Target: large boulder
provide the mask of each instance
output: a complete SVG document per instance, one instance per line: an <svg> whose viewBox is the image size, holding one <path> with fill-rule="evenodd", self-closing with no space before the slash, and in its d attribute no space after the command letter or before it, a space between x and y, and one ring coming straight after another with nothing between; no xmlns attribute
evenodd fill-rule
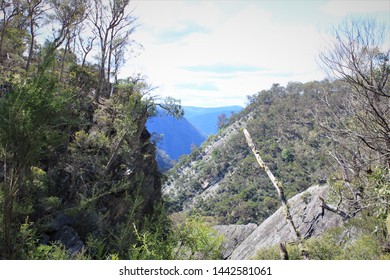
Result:
<svg viewBox="0 0 390 280"><path fill-rule="evenodd" d="M84 246L84 245L75 229L73 227L66 225L65 224L62 228L53 235L53 240L58 241L63 244L65 248L66 248L70 255L74 255L81 252L83 250Z"/></svg>
<svg viewBox="0 0 390 280"><path fill-rule="evenodd" d="M41 244L49 244L52 242L57 243L61 243L71 256L81 252L84 247L84 245L78 233L75 228L77 226L77 222L74 218L64 214L60 214L47 224L41 239Z"/></svg>
<svg viewBox="0 0 390 280"><path fill-rule="evenodd" d="M329 187L316 185L309 188L305 191L295 196L288 200L292 217L295 224L302 236L306 238L318 236L322 234L329 228L340 226L343 222L342 218L338 215L323 209L321 205L320 197L326 199L329 192ZM282 208L279 208L275 213L268 218L253 231L231 254L230 259L249 259L253 258L261 247L268 247L283 242L294 242L295 235L287 224Z"/></svg>

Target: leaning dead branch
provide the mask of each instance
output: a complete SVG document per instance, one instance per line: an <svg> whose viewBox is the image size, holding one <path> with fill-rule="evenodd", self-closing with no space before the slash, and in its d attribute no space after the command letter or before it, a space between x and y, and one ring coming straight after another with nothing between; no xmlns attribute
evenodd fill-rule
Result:
<svg viewBox="0 0 390 280"><path fill-rule="evenodd" d="M320 199L322 203L322 208L337 214L341 216L345 221L351 218L351 216L345 212L339 209L339 208L332 205L327 204L324 199L320 197Z"/></svg>
<svg viewBox="0 0 390 280"><path fill-rule="evenodd" d="M267 174L274 186L282 203L285 214L286 221L289 226L291 230L295 235L297 243L301 253L301 255L305 260L309 259L308 252L304 249L303 240L299 231L296 227L293 221L289 208L287 200L284 194L283 188L280 182L276 178L268 167L264 162L260 156L259 151L257 150L249 133L245 128L243 131L247 142L253 153L254 154L259 165Z"/></svg>

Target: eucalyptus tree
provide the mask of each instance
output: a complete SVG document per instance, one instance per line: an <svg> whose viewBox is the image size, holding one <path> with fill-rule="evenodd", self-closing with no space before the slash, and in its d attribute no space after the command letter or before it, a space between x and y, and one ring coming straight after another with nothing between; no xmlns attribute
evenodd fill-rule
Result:
<svg viewBox="0 0 390 280"><path fill-rule="evenodd" d="M6 64L6 62L11 63L12 61L11 55L17 51L22 54L23 50L23 40L24 34L21 34L21 26L23 22L23 8L22 1L1 0L0 3L0 60L1 64L0 67L0 71L3 72L7 71L12 67Z"/></svg>
<svg viewBox="0 0 390 280"><path fill-rule="evenodd" d="M320 58L328 73L335 77L342 79L351 88L345 92L345 98L341 100L344 112L348 113L348 118L338 118L338 124L339 134L345 134L361 143L369 149L377 153L377 158L381 160L390 168L390 93L388 80L390 72L390 49L388 43L389 26L378 22L372 19L349 19L333 30L334 41L329 48L320 54Z"/></svg>
<svg viewBox="0 0 390 280"><path fill-rule="evenodd" d="M329 153L338 167L343 187L339 186L337 191L339 197L338 206L344 205L349 208L351 217L366 208L389 208L389 184L377 183L389 179L390 157L390 92L388 83L390 71L389 61L390 57L389 40L389 25L372 19L360 18L349 18L332 30L333 39L327 48L320 55L320 60L327 73L338 80L334 82L332 86L325 88L319 96L322 102L316 114L318 122L325 130L334 147ZM376 182L369 181L373 174L383 174L376 178ZM379 193L376 187L381 188ZM383 173L383 169L388 171Z"/></svg>
<svg viewBox="0 0 390 280"><path fill-rule="evenodd" d="M135 30L135 18L132 14L132 10L129 10L129 0L110 0L107 5L100 0L93 0L92 12L90 14L88 18L93 32L98 39L99 49L98 59L99 71L99 87L95 98L97 101L102 94L109 95L111 88L110 83L110 79L112 63L114 61L116 65L114 68L116 73L117 73L120 61L123 59L124 49L131 41L131 35Z"/></svg>
<svg viewBox="0 0 390 280"><path fill-rule="evenodd" d="M29 34L29 46L27 59L25 68L27 73L29 72L34 53L34 49L36 44L37 31L42 23L45 15L46 10L45 5L46 4L44 0L25 0L26 19L26 23Z"/></svg>

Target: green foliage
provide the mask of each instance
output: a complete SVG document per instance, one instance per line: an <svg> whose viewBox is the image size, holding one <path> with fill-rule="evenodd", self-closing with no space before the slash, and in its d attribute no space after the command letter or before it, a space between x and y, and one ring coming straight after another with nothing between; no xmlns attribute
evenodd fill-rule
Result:
<svg viewBox="0 0 390 280"><path fill-rule="evenodd" d="M129 252L130 259L155 259L159 260L180 259L219 259L221 256L223 238L199 217L187 217L175 222L167 228L167 222L155 224L151 227L147 227L145 231L139 232L135 227L135 233L138 243L133 245Z"/></svg>
<svg viewBox="0 0 390 280"><path fill-rule="evenodd" d="M168 260L172 258L172 252L173 248L171 243L169 239L170 237L165 236L160 232L158 227L153 229L144 230L141 234L134 225L134 231L137 242L136 244L133 244L129 250L129 259L136 260Z"/></svg>
<svg viewBox="0 0 390 280"><path fill-rule="evenodd" d="M60 244L52 243L48 245L43 244L39 244L39 241L36 230L33 223L31 223L26 220L26 222L20 225L20 228L18 232L17 238L16 249L15 247L16 254L15 258L20 259L46 260L60 260L69 259L70 257L63 246Z"/></svg>
<svg viewBox="0 0 390 280"><path fill-rule="evenodd" d="M254 259L259 260L278 260L280 259L279 250L278 246L274 245L276 246L266 247L262 247L258 250Z"/></svg>
<svg viewBox="0 0 390 280"><path fill-rule="evenodd" d="M110 258L112 256L108 253L108 249L106 243L104 239L99 239L90 235L89 235L86 241L86 245L87 249L88 259L100 260L104 260Z"/></svg>
<svg viewBox="0 0 390 280"><path fill-rule="evenodd" d="M174 234L177 246L175 254L175 259L179 258L180 259L218 259L221 257L221 253L223 238L214 230L203 221L202 218L196 216L194 217L187 217L183 222L178 224L174 230Z"/></svg>
<svg viewBox="0 0 390 280"><path fill-rule="evenodd" d="M381 248L378 241L369 235L362 235L354 242L350 245L346 247L344 251L341 255L337 256L338 259L363 260L375 260L380 259L381 253Z"/></svg>
<svg viewBox="0 0 390 280"><path fill-rule="evenodd" d="M372 175L369 176L369 184L374 186L373 191L371 187L368 191L372 191L374 194L375 205L374 208L374 214L382 219L386 219L390 214L390 173L388 169L383 168L379 168L374 171Z"/></svg>
<svg viewBox="0 0 390 280"><path fill-rule="evenodd" d="M293 162L295 158L294 154L291 150L287 149L283 149L281 153L281 159L286 162Z"/></svg>
<svg viewBox="0 0 390 280"><path fill-rule="evenodd" d="M10 89L4 97L0 98L0 157L4 165L4 179L1 190L4 197L3 217L4 251L7 257L13 257L12 247L14 242L15 230L24 217L14 224L15 207L25 216L31 214L34 208L34 204L23 204L23 200L29 200L29 194L38 192L44 185L41 179L42 174L35 174L36 179L29 182L30 186L24 186L26 175L32 172L34 178L34 169L30 168L40 160L48 158L47 154L53 151L63 140L64 135L61 130L61 126L66 124L64 109L68 99L61 92L57 92L50 79L43 74L39 80L14 81L10 85ZM17 196L22 196L21 203L14 207Z"/></svg>
<svg viewBox="0 0 390 280"><path fill-rule="evenodd" d="M12 86L12 90L4 97L0 99L0 144L3 151L7 153L15 160L20 161L24 161L26 165L30 164L39 158L43 152L52 149L61 142L61 131L57 129L58 124L66 121L63 111L68 100L67 97L57 93L51 84L41 84L29 81L25 82L17 81Z"/></svg>

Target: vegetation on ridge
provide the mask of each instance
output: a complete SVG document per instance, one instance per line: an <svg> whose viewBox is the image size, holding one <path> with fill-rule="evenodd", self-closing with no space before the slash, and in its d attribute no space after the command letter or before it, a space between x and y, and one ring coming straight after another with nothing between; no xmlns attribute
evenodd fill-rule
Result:
<svg viewBox="0 0 390 280"><path fill-rule="evenodd" d="M248 105L241 113L232 117L229 126L218 136L210 139L199 149L181 160L170 172L165 187L172 211L187 211L217 218L220 223L236 223L261 222L277 209L279 203L264 173L256 167L253 156L249 152L237 127L244 126L253 134L255 145L260 151L265 162L286 187L286 195L290 197L316 183L329 183L332 187L331 199L323 204L324 209L340 214L346 219L365 219L375 215L377 224L372 230L382 229L379 239L371 239L376 248L372 258L378 258L388 251L388 228L384 226L390 210L389 143L389 74L389 50L382 49L388 27L367 19L349 19L333 30L335 41L320 56L324 66L334 78L318 82L299 83L291 82L285 87L275 84L269 89L248 98ZM342 255L346 258L355 258L348 255ZM331 258L341 257L332 254Z"/></svg>
<svg viewBox="0 0 390 280"><path fill-rule="evenodd" d="M285 86L277 84L248 98L248 105L243 111L231 117L228 125L222 117L220 132L180 161L167 175L168 197L162 198L161 182L163 177L158 171L155 155L155 147L145 126L147 119L154 114L158 105L178 118L183 114L179 102L171 98L161 101L151 97L149 84L140 75L119 80L118 74L126 59L126 50L137 47L131 36L136 28L136 20L128 10L129 1L71 0L0 1L0 165L0 259L220 259L223 239L209 226L209 221L227 224L261 223L278 208L279 202L269 180L257 166L239 130L244 125L250 130L256 146L272 171L286 186L286 196L290 197L314 184L327 182L332 185L333 193L328 203L343 212L349 220L346 226L308 243L312 254L318 258L388 258L390 181L389 64L389 51L381 49L381 27L370 21L353 21L335 30L338 42L320 57L336 79L304 83L292 82ZM47 19L54 23L50 39L41 45L37 41L39 27L47 23ZM354 234L361 229L353 240L345 240L344 232ZM206 197L198 196L207 188L215 191ZM258 257L272 255L268 252Z"/></svg>

